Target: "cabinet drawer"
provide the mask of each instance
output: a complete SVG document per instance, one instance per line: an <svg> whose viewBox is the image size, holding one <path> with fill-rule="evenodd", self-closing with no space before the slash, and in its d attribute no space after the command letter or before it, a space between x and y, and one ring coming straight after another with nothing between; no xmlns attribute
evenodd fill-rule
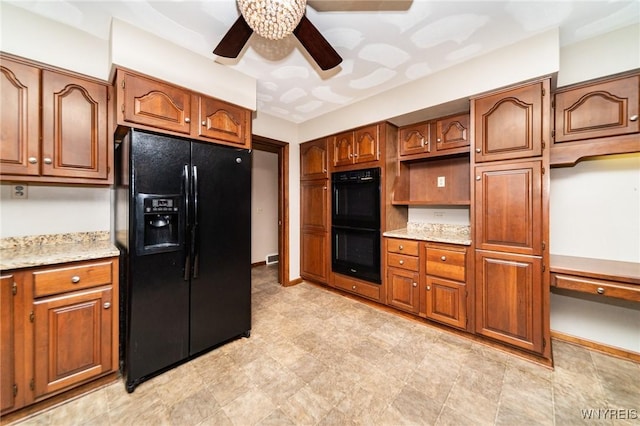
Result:
<svg viewBox="0 0 640 426"><path fill-rule="evenodd" d="M630 284L618 283L610 281L605 281L574 276L557 274L551 274L551 285L559 288L587 293L622 299L639 302L640 300L640 286Z"/></svg>
<svg viewBox="0 0 640 426"><path fill-rule="evenodd" d="M380 300L380 285L372 284L368 284L335 274L334 279L334 286L341 289L372 299L378 301Z"/></svg>
<svg viewBox="0 0 640 426"><path fill-rule="evenodd" d="M414 256L419 256L419 242L412 240L387 239L387 251L390 252L397 253Z"/></svg>
<svg viewBox="0 0 640 426"><path fill-rule="evenodd" d="M466 258L466 253L461 251L457 251L431 247L427 247L426 252L426 271L427 275L437 276L450 279L456 281L464 282L466 278L465 270Z"/></svg>
<svg viewBox="0 0 640 426"><path fill-rule="evenodd" d="M387 266L401 268L413 271L419 271L419 261L418 257L404 255L392 253L388 253L387 258Z"/></svg>
<svg viewBox="0 0 640 426"><path fill-rule="evenodd" d="M76 266L49 269L33 273L34 285L34 296L38 297L82 289L96 286L109 284L113 282L112 271L112 261L80 264Z"/></svg>

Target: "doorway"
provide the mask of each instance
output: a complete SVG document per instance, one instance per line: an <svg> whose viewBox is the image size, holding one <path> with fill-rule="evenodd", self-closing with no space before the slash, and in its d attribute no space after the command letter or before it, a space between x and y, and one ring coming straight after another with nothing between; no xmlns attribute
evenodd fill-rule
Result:
<svg viewBox="0 0 640 426"><path fill-rule="evenodd" d="M289 194L289 144L285 142L279 141L261 136L253 135L252 146L253 150L263 151L277 154L278 172L278 246L278 281L281 285L286 286L290 285L289 256L290 251L289 242L289 210L288 206Z"/></svg>

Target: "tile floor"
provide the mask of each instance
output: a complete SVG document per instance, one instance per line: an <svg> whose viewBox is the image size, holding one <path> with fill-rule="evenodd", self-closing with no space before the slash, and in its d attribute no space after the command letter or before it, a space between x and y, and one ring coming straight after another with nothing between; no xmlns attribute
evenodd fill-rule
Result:
<svg viewBox="0 0 640 426"><path fill-rule="evenodd" d="M552 371L510 355L335 294L307 283L284 289L276 283L276 270L273 266L253 268L253 324L251 338L234 341L203 356L140 385L133 394L127 394L122 383L118 382L26 420L20 424L33 425L339 425L352 424L377 425L498 425L640 424L640 365L555 341L553 346L556 368ZM591 410L596 419L584 420L582 410Z"/></svg>

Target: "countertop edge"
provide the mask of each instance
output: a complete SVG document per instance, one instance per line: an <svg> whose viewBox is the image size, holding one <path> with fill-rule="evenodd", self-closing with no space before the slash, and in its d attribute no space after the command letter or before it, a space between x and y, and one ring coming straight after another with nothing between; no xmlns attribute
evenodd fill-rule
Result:
<svg viewBox="0 0 640 426"><path fill-rule="evenodd" d="M470 246L472 242L467 236L463 236L452 234L448 234L428 232L410 232L405 229L400 229L383 232L383 237L399 238L431 242L436 242Z"/></svg>

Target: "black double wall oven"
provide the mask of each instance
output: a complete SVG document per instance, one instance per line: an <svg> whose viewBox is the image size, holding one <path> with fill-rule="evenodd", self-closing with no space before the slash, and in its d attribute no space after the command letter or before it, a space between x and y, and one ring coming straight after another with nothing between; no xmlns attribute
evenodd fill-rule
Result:
<svg viewBox="0 0 640 426"><path fill-rule="evenodd" d="M380 261L380 168L366 169L332 173L332 271L378 284L381 284Z"/></svg>

